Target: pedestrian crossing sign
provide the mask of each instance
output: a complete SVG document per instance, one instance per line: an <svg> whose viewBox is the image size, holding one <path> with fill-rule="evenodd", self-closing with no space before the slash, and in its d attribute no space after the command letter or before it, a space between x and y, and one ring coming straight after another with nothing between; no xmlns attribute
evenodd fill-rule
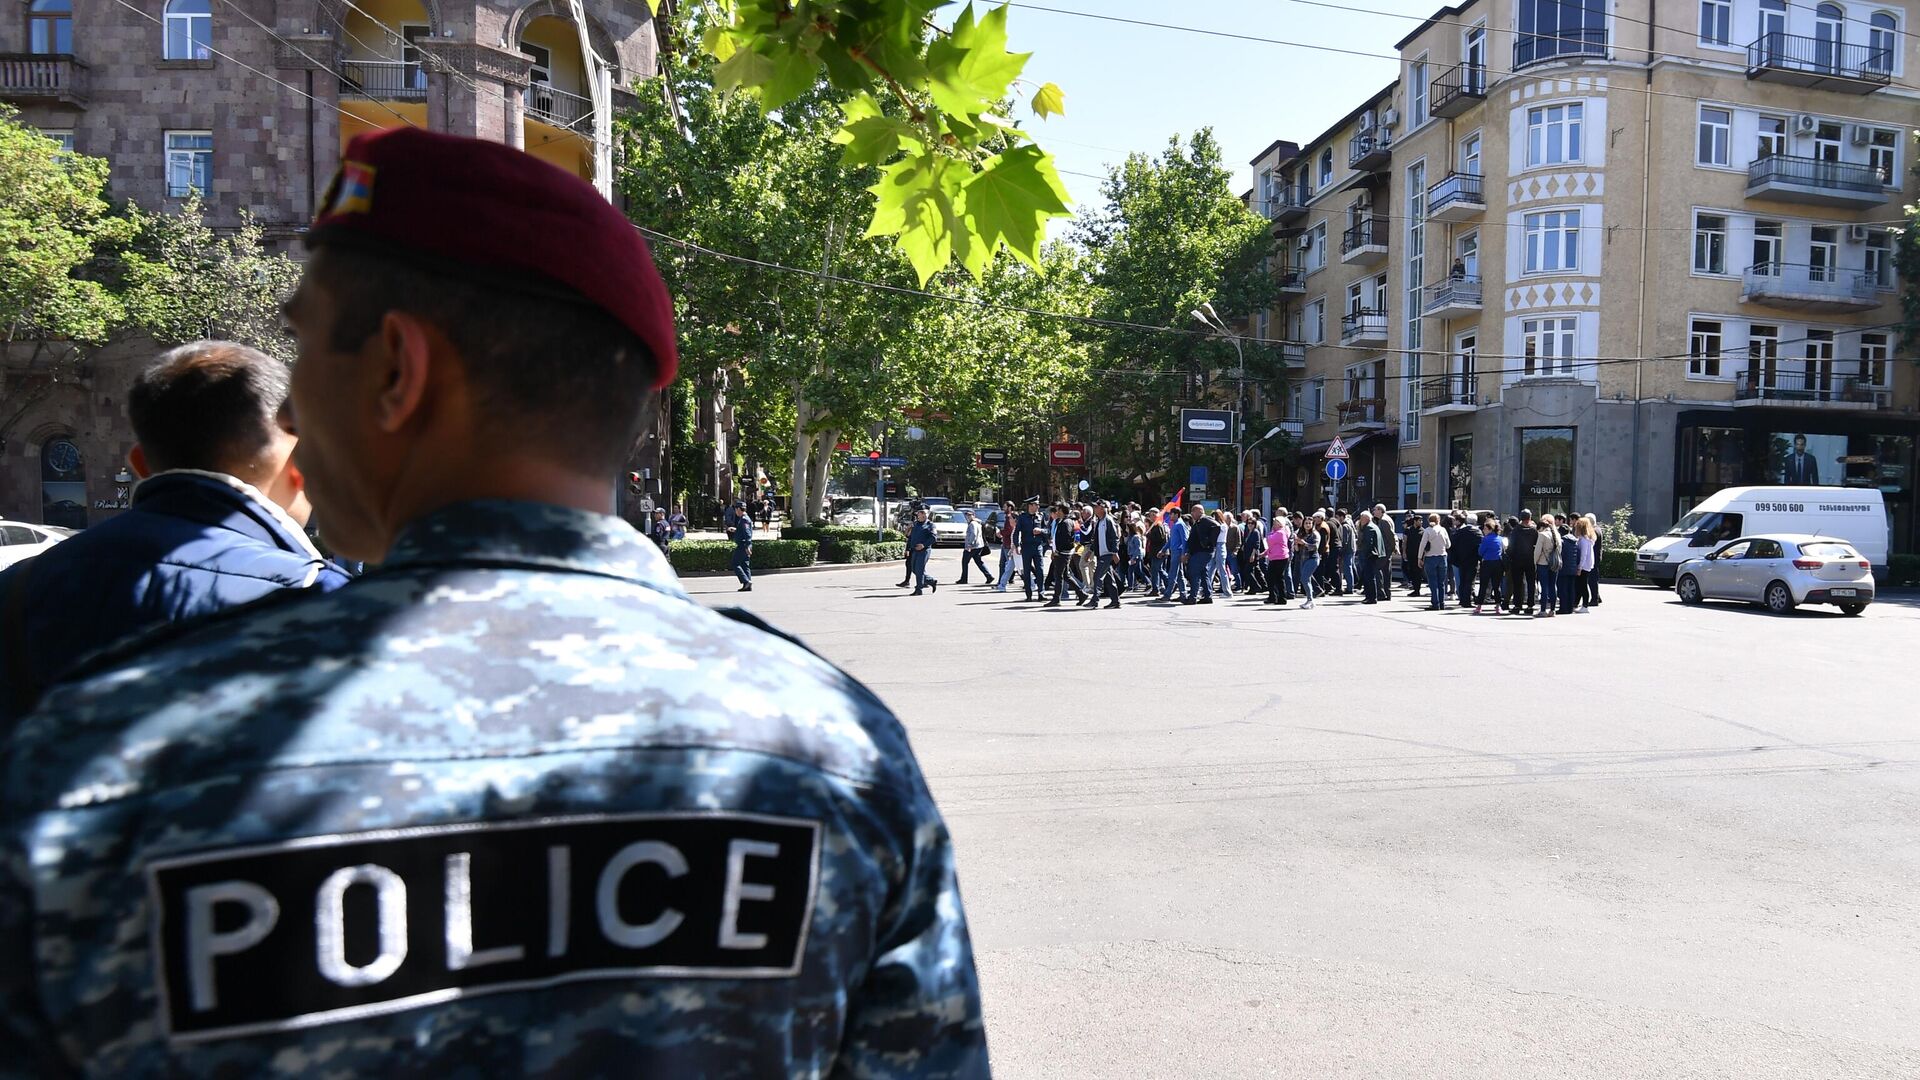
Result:
<svg viewBox="0 0 1920 1080"><path fill-rule="evenodd" d="M1327 448L1324 455L1327 460L1345 460L1349 457L1349 453L1342 438L1335 436Z"/></svg>

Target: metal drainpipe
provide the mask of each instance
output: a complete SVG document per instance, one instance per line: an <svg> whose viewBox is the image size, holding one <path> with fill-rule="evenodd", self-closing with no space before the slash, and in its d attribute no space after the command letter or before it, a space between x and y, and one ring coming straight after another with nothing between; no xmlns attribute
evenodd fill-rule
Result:
<svg viewBox="0 0 1920 1080"><path fill-rule="evenodd" d="M306 72L306 160L309 200L306 208L306 218L309 222L318 215L316 179L315 175L316 163L316 121L314 105L314 85L313 70L309 67Z"/></svg>
<svg viewBox="0 0 1920 1080"><path fill-rule="evenodd" d="M1635 354L1635 382L1630 499L1638 515L1646 512L1641 499L1643 466L1641 448L1642 438L1644 345L1646 324L1647 250L1650 233L1650 177L1653 160L1651 133L1652 90L1657 26L1657 0L1649 0L1647 53L1645 83L1647 92L1643 96L1643 162L1638 301Z"/></svg>

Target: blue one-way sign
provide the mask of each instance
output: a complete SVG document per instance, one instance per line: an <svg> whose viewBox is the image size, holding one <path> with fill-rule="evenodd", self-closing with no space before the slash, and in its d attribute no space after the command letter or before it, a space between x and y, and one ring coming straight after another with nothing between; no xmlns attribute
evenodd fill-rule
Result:
<svg viewBox="0 0 1920 1080"><path fill-rule="evenodd" d="M1348 470L1348 461L1338 458L1326 459L1325 466L1325 472L1329 480L1338 482L1346 477Z"/></svg>

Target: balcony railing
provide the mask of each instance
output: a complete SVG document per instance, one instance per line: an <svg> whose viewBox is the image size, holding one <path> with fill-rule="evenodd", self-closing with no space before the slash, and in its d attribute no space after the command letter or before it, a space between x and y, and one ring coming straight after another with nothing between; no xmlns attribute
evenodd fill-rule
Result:
<svg viewBox="0 0 1920 1080"><path fill-rule="evenodd" d="M1769 33L1748 45L1748 78L1806 86L1823 86L1867 94L1890 83L1893 67L1891 48L1782 33Z"/></svg>
<svg viewBox="0 0 1920 1080"><path fill-rule="evenodd" d="M1387 217L1370 217L1361 220L1342 233L1342 255L1350 253L1357 249L1367 247L1386 247L1388 240L1389 226Z"/></svg>
<svg viewBox="0 0 1920 1080"><path fill-rule="evenodd" d="M425 100L427 88L426 68L421 63L389 60L346 60L339 63L340 94L345 97L355 97L379 100Z"/></svg>
<svg viewBox="0 0 1920 1080"><path fill-rule="evenodd" d="M1372 170L1383 166L1389 161L1392 139L1390 131L1380 126L1354 135L1349 143L1349 167L1358 170Z"/></svg>
<svg viewBox="0 0 1920 1080"><path fill-rule="evenodd" d="M1379 398L1350 398L1339 403L1337 407L1338 420L1341 426L1369 424L1384 425L1386 421L1386 402Z"/></svg>
<svg viewBox="0 0 1920 1080"><path fill-rule="evenodd" d="M1429 187L1426 200L1428 217L1438 216L1453 210L1485 210L1484 179L1481 175L1454 172Z"/></svg>
<svg viewBox="0 0 1920 1080"><path fill-rule="evenodd" d="M1821 403L1883 406L1889 399L1889 391L1884 387L1864 383L1858 376L1838 374L1830 370L1835 361L1815 362L1826 365L1810 371L1786 369L1784 365L1800 361L1775 360L1771 369L1765 364L1750 365L1736 375L1735 400L1804 403Z"/></svg>
<svg viewBox="0 0 1920 1080"><path fill-rule="evenodd" d="M1341 328L1342 343L1350 343L1357 340L1385 340L1388 332L1388 312L1383 309L1361 309L1347 313L1342 317Z"/></svg>
<svg viewBox="0 0 1920 1080"><path fill-rule="evenodd" d="M1477 380L1473 373L1455 373L1425 380L1421 389L1421 402L1423 410L1428 410L1456 406L1476 407L1478 403Z"/></svg>
<svg viewBox="0 0 1920 1080"><path fill-rule="evenodd" d="M1462 62L1442 74L1433 81L1430 114L1435 117L1449 118L1459 115L1486 98L1487 78L1485 65Z"/></svg>
<svg viewBox="0 0 1920 1080"><path fill-rule="evenodd" d="M72 56L60 54L0 54L0 96L8 100L60 100L80 102L86 98L87 67Z"/></svg>
<svg viewBox="0 0 1920 1080"><path fill-rule="evenodd" d="M1518 70L1539 63L1570 58L1589 57L1605 57L1607 53L1607 34L1604 28L1566 29L1554 34L1521 35L1514 45L1514 69Z"/></svg>
<svg viewBox="0 0 1920 1080"><path fill-rule="evenodd" d="M572 128L592 114L592 103L590 99L558 89L547 83L536 82L529 85L523 93L526 116L557 127Z"/></svg>
<svg viewBox="0 0 1920 1080"><path fill-rule="evenodd" d="M1431 315L1460 311L1476 311L1482 308L1482 283L1480 277L1451 277L1425 287L1423 313Z"/></svg>
<svg viewBox="0 0 1920 1080"><path fill-rule="evenodd" d="M1749 167L1749 189L1773 183L1882 196L1887 180L1879 169L1868 163L1832 160L1788 155L1774 155L1757 158Z"/></svg>
<svg viewBox="0 0 1920 1080"><path fill-rule="evenodd" d="M1307 209L1305 199L1297 189L1290 186L1275 191L1271 197L1261 204L1265 216L1271 220L1284 221L1292 219L1304 213Z"/></svg>
<svg viewBox="0 0 1920 1080"><path fill-rule="evenodd" d="M1274 271L1273 275L1275 283L1279 291L1283 293L1302 293L1305 289L1305 270L1300 267L1285 267Z"/></svg>
<svg viewBox="0 0 1920 1080"><path fill-rule="evenodd" d="M1873 279L1863 271L1823 265L1764 262L1748 267L1743 276L1743 300L1814 310L1862 310L1880 305L1881 299Z"/></svg>

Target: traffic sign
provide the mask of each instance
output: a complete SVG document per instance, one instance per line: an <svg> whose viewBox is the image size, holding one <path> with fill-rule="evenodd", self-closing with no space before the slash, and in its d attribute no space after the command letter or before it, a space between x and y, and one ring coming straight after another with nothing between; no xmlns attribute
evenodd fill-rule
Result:
<svg viewBox="0 0 1920 1080"><path fill-rule="evenodd" d="M1323 456L1329 460L1345 460L1350 456L1343 439L1337 436L1332 439Z"/></svg>
<svg viewBox="0 0 1920 1080"><path fill-rule="evenodd" d="M1230 445L1234 442L1235 414L1229 410L1214 410L1181 408L1181 439L1182 443Z"/></svg>
<svg viewBox="0 0 1920 1080"><path fill-rule="evenodd" d="M1343 458L1328 458L1325 462L1325 471L1328 479L1337 482L1342 480L1346 477L1348 470L1347 461Z"/></svg>
<svg viewBox="0 0 1920 1080"><path fill-rule="evenodd" d="M979 464L983 467L995 468L1005 465L1008 459L1007 450L994 448L992 449L980 449L978 456Z"/></svg>
<svg viewBox="0 0 1920 1080"><path fill-rule="evenodd" d="M1084 444L1070 443L1062 443L1050 444L1049 462L1052 467L1072 468L1086 466L1086 453Z"/></svg>
<svg viewBox="0 0 1920 1080"><path fill-rule="evenodd" d="M848 458L847 462L849 466L876 467L904 467L907 463L906 459L899 457L877 456L863 456L855 455Z"/></svg>

